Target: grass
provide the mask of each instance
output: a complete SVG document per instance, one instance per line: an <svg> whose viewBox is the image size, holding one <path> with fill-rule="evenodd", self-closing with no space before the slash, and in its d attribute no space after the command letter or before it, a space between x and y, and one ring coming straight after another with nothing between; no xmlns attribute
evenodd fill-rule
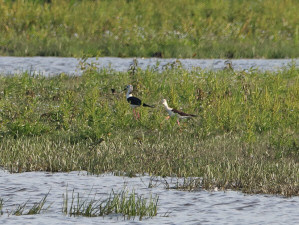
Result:
<svg viewBox="0 0 299 225"><path fill-rule="evenodd" d="M140 221L146 218L151 218L157 215L158 205L158 196L153 197L150 195L147 199L145 196L136 194L134 191L129 192L129 191L124 189L118 192L112 191L106 199L95 199L95 197L91 198L89 194L88 197L83 197L78 193L76 196L73 189L71 199L69 199L67 190L63 198L63 205L62 212L66 215L71 216L75 216L96 217L112 215L117 216L121 216L125 219L135 219L137 216ZM28 201L20 204L15 209L8 212L8 216L13 215L17 216L28 215L33 215L40 214L42 210L44 211L50 208L51 204L45 209L44 207L48 197L49 191L39 202L35 203L28 210ZM0 216L3 215L3 208L4 202L2 198L0 198Z"/></svg>
<svg viewBox="0 0 299 225"><path fill-rule="evenodd" d="M48 210L51 205L51 204L46 208L48 209L44 209L44 206L47 200L47 198L49 194L49 192L38 202L33 204L30 209L26 212L25 211L27 204L28 206L28 201L23 203L19 204L16 209L11 211L9 214L10 215L20 216L23 215L33 215L40 214L42 210ZM3 204L2 205L3 207Z"/></svg>
<svg viewBox="0 0 299 225"><path fill-rule="evenodd" d="M141 195L136 194L134 191L130 192L126 190L119 191L121 192L116 192L112 191L109 196L109 197L103 200L87 197L88 198L80 197L79 193L75 196L73 190L72 194L72 198L69 207L68 191L63 197L63 213L70 216L79 216L94 217L110 215L120 215L124 217L124 219L133 219L137 216L141 220L144 218L150 218L157 215L158 196L153 199L151 195L148 199Z"/></svg>
<svg viewBox="0 0 299 225"><path fill-rule="evenodd" d="M297 12L299 5L298 1L294 0L285 1L281 0L274 1L268 0L261 1L225 0L196 1L188 0L177 1L173 0L161 2L157 0L149 1L139 1L131 0L123 1L113 0L109 1L65 0L0 0L1 19L0 24L0 54L12 56L68 56L81 57L85 55L98 56L140 57L211 58L294 58L299 57L299 28L298 24L299 16Z"/></svg>
<svg viewBox="0 0 299 225"><path fill-rule="evenodd" d="M278 72L261 72L254 70L247 72L219 71L206 71L196 68L191 71L183 70L178 63L159 72L155 67L142 71L136 62L128 72L117 72L110 69L96 70L93 64L86 66L84 74L80 77L63 75L48 77L38 76L25 73L18 75L0 77L0 165L12 172L37 171L46 171L57 172L62 171L85 170L92 174L110 172L132 176L136 174L147 174L155 176L199 177L191 181L177 188L190 190L205 189L229 189L238 190L248 193L266 193L290 196L299 194L299 122L299 70L293 66L289 69L283 69ZM142 117L136 121L122 91L126 84L134 85L134 95L141 97L146 103L155 105L155 109L139 108ZM176 118L165 120L167 114L161 103L162 98L167 99L170 106L199 116L193 120L181 121L180 127L176 123ZM110 89L116 89L113 94Z"/></svg>
<svg viewBox="0 0 299 225"><path fill-rule="evenodd" d="M3 198L0 198L0 216L3 215L3 206L4 202Z"/></svg>

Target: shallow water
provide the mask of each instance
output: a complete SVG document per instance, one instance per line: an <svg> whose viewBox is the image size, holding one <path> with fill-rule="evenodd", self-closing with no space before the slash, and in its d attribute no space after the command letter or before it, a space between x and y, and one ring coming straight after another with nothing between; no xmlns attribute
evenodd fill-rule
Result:
<svg viewBox="0 0 299 225"><path fill-rule="evenodd" d="M132 178L117 176L107 174L99 176L91 176L83 172L59 173L33 172L13 174L0 170L0 198L4 198L4 206L3 210L4 214L0 218L0 224L100 224L145 224L253 224L298 224L299 220L299 197L285 198L277 196L263 195L247 195L233 191L216 191L210 192L206 191L190 192L171 189L166 189L164 179L156 178L153 183L153 188L148 188L151 178L148 176L144 176ZM121 190L125 187L130 190L134 189L136 193L148 196L151 194L159 196L158 211L158 216L151 219L147 219L140 222L137 217L135 220L125 220L121 217L95 217L91 218L81 217L73 217L65 216L62 212L62 204L63 200L62 195L67 189L70 197L72 189L87 197L89 193L96 194L96 199L105 198L113 190ZM50 189L50 193L45 206L52 204L48 210L38 215L22 216L8 216L8 212L16 209L17 205L25 202L29 199L29 204L40 200ZM167 178L167 182L174 186L177 181L176 179ZM167 212L171 212L168 217L163 217Z"/></svg>
<svg viewBox="0 0 299 225"><path fill-rule="evenodd" d="M56 75L61 73L79 75L83 72L78 67L79 60L75 58L49 57L0 57L0 74L13 74L28 71L35 74L52 75ZM299 59L237 59L231 60L235 70L241 70L258 69L264 71L276 71L282 68L289 67L293 62L299 68ZM127 71L133 61L133 58L100 57L99 59L91 58L87 60L88 63L92 62L96 63L98 68L112 68L117 71ZM184 69L191 69L195 67L199 67L203 69L210 69L214 70L223 69L225 60L223 59L179 59ZM176 59L145 58L137 58L139 68L145 69L148 67L152 67L157 66L158 69L162 69L167 64L175 62Z"/></svg>

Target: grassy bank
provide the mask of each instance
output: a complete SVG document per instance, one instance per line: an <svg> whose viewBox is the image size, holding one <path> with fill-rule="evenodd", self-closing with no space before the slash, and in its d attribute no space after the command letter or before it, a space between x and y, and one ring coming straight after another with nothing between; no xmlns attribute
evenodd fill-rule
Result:
<svg viewBox="0 0 299 225"><path fill-rule="evenodd" d="M108 1L50 0L0 0L0 33L0 54L14 56L70 56L81 57L86 54L90 56L147 57L157 56L183 58L290 58L299 57L299 15L296 11L299 7L299 2L295 0L286 1L282 0L273 1L269 0L259 1L227 0L194 1L190 0L150 1L136 1L132 0L122 1L114 0Z"/></svg>
<svg viewBox="0 0 299 225"><path fill-rule="evenodd" d="M1 140L0 151L0 165L13 172L32 171L61 171L86 170L93 174L113 172L131 176L146 173L152 175L190 177L201 177L179 188L191 190L201 188L219 188L240 190L250 193L266 193L287 195L299 195L299 70L294 68L277 72L259 72L205 71L199 70L188 71L181 69L179 65L172 68L166 68L160 73L154 68L143 71L136 67L128 72L117 72L107 69L97 72L94 66L87 66L83 75L79 77L71 77L64 75L51 77L35 76L25 73L20 75L0 77L0 136ZM131 84L135 87L134 94L142 98L146 103L156 105L154 109L140 108L141 118L136 121L122 91L126 84ZM166 121L167 114L161 103L162 98L168 99L169 105L199 115L192 120L184 121L178 126L175 118ZM110 89L116 89L113 94Z"/></svg>

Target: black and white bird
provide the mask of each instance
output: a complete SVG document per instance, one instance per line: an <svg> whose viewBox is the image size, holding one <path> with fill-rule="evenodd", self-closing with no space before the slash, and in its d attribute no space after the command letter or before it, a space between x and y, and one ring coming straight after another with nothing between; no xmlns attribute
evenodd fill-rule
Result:
<svg viewBox="0 0 299 225"><path fill-rule="evenodd" d="M197 115L191 114L186 113L173 108L171 108L169 107L167 102L165 98L164 100L163 98L162 103L164 106L169 115L169 117L177 116L178 117L177 121L178 125L180 124L179 121L179 119L185 119L195 117L197 117Z"/></svg>
<svg viewBox="0 0 299 225"><path fill-rule="evenodd" d="M136 114L135 109L136 108L141 106L146 107L154 108L154 106L149 105L142 102L140 98L135 97L132 95L133 87L132 85L127 85L125 89L126 91L127 89L126 98L127 100L133 110L135 118L136 118ZM138 113L138 117L140 117L139 115Z"/></svg>

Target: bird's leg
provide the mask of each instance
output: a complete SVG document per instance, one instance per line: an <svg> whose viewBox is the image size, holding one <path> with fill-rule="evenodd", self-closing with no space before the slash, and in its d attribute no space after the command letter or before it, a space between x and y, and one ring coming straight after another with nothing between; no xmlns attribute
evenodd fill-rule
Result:
<svg viewBox="0 0 299 225"><path fill-rule="evenodd" d="M137 114L137 118L140 119L140 115L138 111Z"/></svg>
<svg viewBox="0 0 299 225"><path fill-rule="evenodd" d="M178 126L180 126L179 119L177 119Z"/></svg>
<svg viewBox="0 0 299 225"><path fill-rule="evenodd" d="M133 107L133 114L135 119L137 120L135 109Z"/></svg>

